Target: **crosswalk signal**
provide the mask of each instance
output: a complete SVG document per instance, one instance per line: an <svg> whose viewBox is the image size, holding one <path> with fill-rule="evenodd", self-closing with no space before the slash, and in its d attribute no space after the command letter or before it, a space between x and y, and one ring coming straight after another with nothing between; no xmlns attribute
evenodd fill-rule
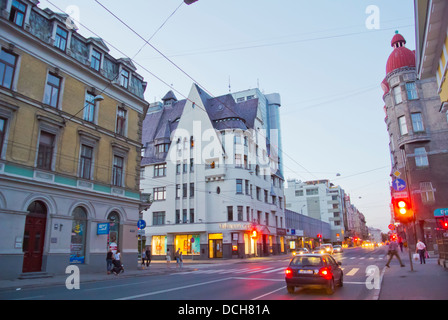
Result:
<svg viewBox="0 0 448 320"><path fill-rule="evenodd" d="M251 233L251 238L256 239L258 236L258 231L256 230L252 230Z"/></svg>

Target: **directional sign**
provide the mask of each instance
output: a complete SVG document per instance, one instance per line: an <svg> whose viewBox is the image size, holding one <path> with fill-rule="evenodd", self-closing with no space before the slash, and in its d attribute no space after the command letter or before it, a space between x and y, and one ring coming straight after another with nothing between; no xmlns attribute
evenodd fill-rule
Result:
<svg viewBox="0 0 448 320"><path fill-rule="evenodd" d="M434 211L434 217L443 217L448 216L448 208L439 208L435 210Z"/></svg>
<svg viewBox="0 0 448 320"><path fill-rule="evenodd" d="M138 228L141 229L145 229L146 225L146 224L145 220L139 220L137 224Z"/></svg>
<svg viewBox="0 0 448 320"><path fill-rule="evenodd" d="M405 189L406 185L405 181L401 179L396 179L392 182L392 186L395 191L401 191Z"/></svg>

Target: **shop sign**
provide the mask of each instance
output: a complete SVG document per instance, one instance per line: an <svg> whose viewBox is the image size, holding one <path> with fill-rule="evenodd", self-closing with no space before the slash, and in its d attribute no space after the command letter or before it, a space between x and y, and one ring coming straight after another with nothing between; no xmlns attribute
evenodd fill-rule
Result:
<svg viewBox="0 0 448 320"><path fill-rule="evenodd" d="M286 235L286 229L278 228L277 229L277 235L283 236Z"/></svg>
<svg viewBox="0 0 448 320"><path fill-rule="evenodd" d="M97 228L97 235L105 235L109 234L109 223L98 223Z"/></svg>
<svg viewBox="0 0 448 320"><path fill-rule="evenodd" d="M222 223L218 225L220 229L233 230L250 230L252 226L252 224L250 223Z"/></svg>

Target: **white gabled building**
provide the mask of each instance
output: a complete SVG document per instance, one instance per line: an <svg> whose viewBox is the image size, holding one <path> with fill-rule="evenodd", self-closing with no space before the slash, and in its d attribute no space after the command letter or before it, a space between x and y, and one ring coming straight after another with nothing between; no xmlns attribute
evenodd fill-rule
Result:
<svg viewBox="0 0 448 320"><path fill-rule="evenodd" d="M270 106L269 96L264 96L259 90L250 91L249 99L242 99L243 93L238 93L239 100L230 94L212 98L201 90L197 85L193 84L188 98L178 101L171 90L159 103L152 104L143 125L143 155L141 177L141 187L145 193L151 193L154 200L150 209L142 214L148 226L145 230L146 245L150 247L154 259L165 259L168 249L171 256L178 248L183 252L183 256L201 259L262 256L286 252L284 238L286 234L284 213L283 176L279 168L278 141L272 142L272 137L278 135L279 128L268 124L267 112L259 108ZM278 95L275 101L277 113L280 105ZM265 132L270 129L271 143ZM252 231L257 231L257 237L252 236Z"/></svg>

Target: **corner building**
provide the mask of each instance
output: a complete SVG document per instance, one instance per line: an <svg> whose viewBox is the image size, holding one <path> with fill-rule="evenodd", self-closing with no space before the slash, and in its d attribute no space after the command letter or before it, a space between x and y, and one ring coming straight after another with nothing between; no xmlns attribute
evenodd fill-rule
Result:
<svg viewBox="0 0 448 320"><path fill-rule="evenodd" d="M404 192L410 199L416 221L409 223L406 231L410 245L414 245L416 238L422 239L430 250L437 251L436 240L439 235L435 214L440 208L448 208L448 144L448 124L446 116L439 111L441 103L438 93L438 84L436 78L418 79L417 75L415 53L405 46L406 42L403 36L397 32L392 38L391 45L394 48L387 61L386 68L386 76L381 85L384 92L383 99L385 103L384 109L386 114L385 120L390 139L391 171L392 180L396 179L397 175L406 182L406 189L399 192L391 187L391 196L399 199L399 194ZM404 235L405 230L404 226L400 226L400 230Z"/></svg>
<svg viewBox="0 0 448 320"><path fill-rule="evenodd" d="M183 256L198 259L243 258L285 253L284 180L281 168L281 156L278 111L280 107L280 98L278 94L264 95L256 89L215 97L211 97L194 83L187 99L178 101L172 91L168 92L161 102L151 104L143 124L143 151L141 187L145 193L152 193L152 206L142 214L148 226L145 230L146 245L150 247L154 259L164 259L169 252L172 256L179 249L183 252Z"/></svg>
<svg viewBox="0 0 448 320"><path fill-rule="evenodd" d="M119 249L125 262L137 261L137 224L140 207L139 177L142 122L149 104L143 98L146 84L129 59L117 59L111 56L104 40L97 38L86 38L77 32L73 25L67 25L67 15L38 7L39 1L0 0L0 264L2 268L2 279L59 274L65 274L66 267L71 264L77 264L82 272L106 272L105 256L108 248Z"/></svg>

